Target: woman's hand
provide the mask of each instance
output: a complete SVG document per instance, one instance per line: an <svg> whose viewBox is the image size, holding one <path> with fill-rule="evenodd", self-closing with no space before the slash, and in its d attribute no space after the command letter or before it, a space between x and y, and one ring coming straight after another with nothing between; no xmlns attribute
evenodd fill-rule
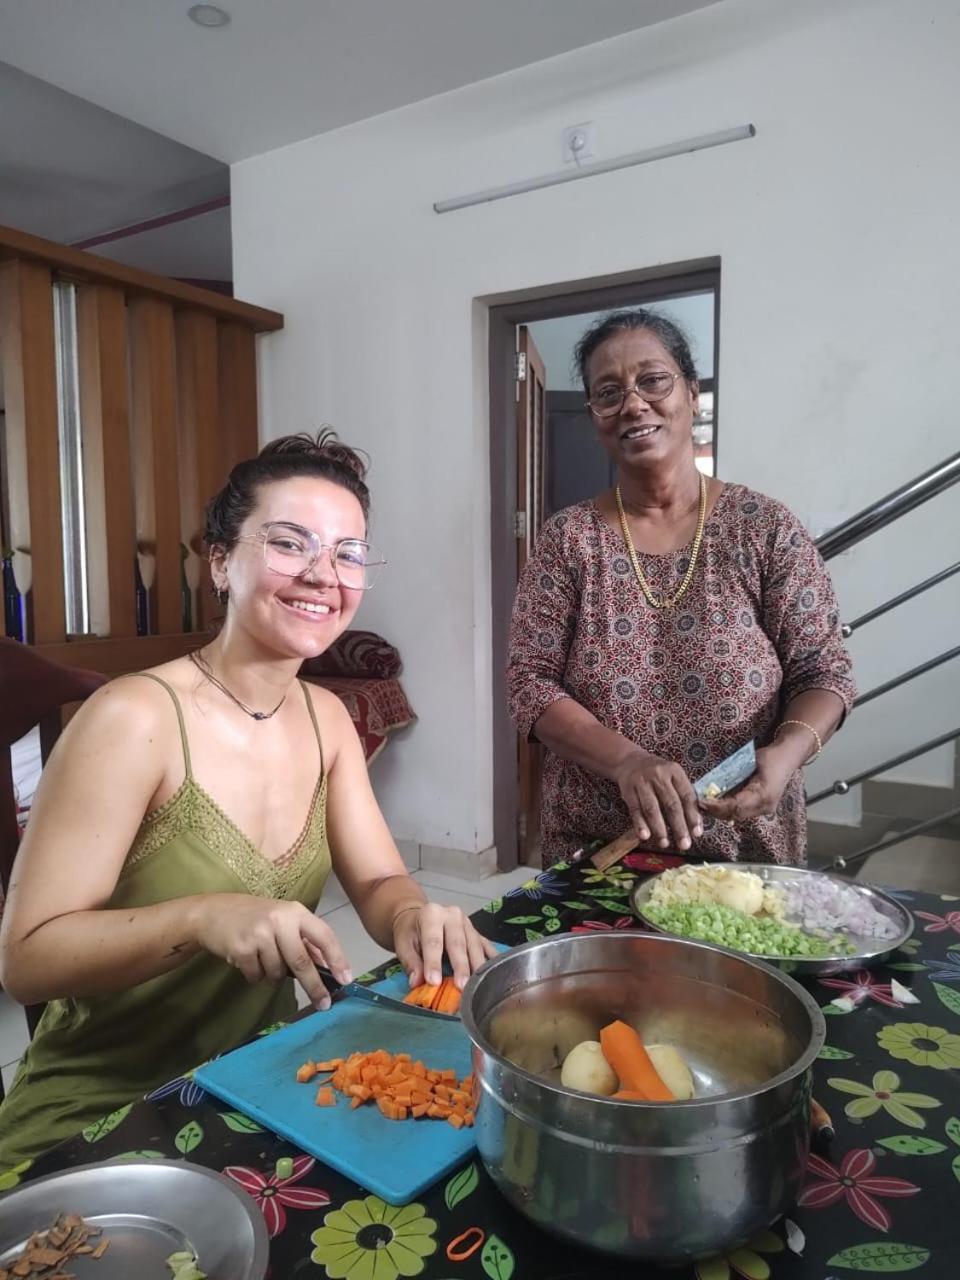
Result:
<svg viewBox="0 0 960 1280"><path fill-rule="evenodd" d="M349 982L352 976L344 954L332 929L300 903L253 897L240 894L208 894L196 898L194 932L196 943L234 966L251 985L264 980L279 983L292 974L316 1008L325 1009L330 1006L330 996L317 971L317 964L330 969L339 982Z"/></svg>
<svg viewBox="0 0 960 1280"><path fill-rule="evenodd" d="M697 798L689 779L681 766L636 748L629 753L615 771L614 778L630 814L640 841L652 841L662 848L670 847L671 835L677 847L688 851L694 839L702 835L703 829Z"/></svg>
<svg viewBox="0 0 960 1280"><path fill-rule="evenodd" d="M497 953L494 944L479 934L462 910L458 907L427 902L423 905L407 907L394 916L393 928L395 952L407 974L411 989L423 983L439 984L442 978L441 965L444 951L450 961L456 986L462 990L471 973Z"/></svg>
<svg viewBox="0 0 960 1280"><path fill-rule="evenodd" d="M756 750L756 771L743 785L729 795L715 799L700 799L699 804L702 811L712 817L727 821L736 822L764 815L772 815L776 812L786 786L797 766L789 751L774 744Z"/></svg>

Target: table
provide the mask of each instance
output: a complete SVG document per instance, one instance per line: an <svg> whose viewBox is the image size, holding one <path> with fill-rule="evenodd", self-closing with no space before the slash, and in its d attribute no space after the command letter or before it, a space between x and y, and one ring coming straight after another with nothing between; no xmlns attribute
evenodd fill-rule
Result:
<svg viewBox="0 0 960 1280"><path fill-rule="evenodd" d="M271 1235L271 1279L391 1280L417 1275L426 1280L612 1280L656 1276L704 1280L815 1280L918 1270L923 1280L956 1275L957 1216L960 1211L960 899L895 891L917 915L917 935L882 969L808 983L827 1016L828 1040L815 1069L815 1095L833 1118L837 1136L825 1152L812 1155L801 1202L792 1213L741 1249L697 1265L668 1271L597 1257L540 1232L506 1204L476 1159L436 1185L420 1202L396 1210L207 1095L190 1078L174 1081L54 1149L15 1176L24 1179L116 1156L182 1157L230 1175L258 1201ZM582 931L636 928L627 900L635 878L682 859L635 853L609 871L558 865L473 917L481 932L512 945L565 930ZM856 1007L846 1013L829 1002L851 995ZM277 1160L292 1156L293 1172L277 1174ZM903 988L920 1002L905 1003ZM388 972L384 965L369 980Z"/></svg>

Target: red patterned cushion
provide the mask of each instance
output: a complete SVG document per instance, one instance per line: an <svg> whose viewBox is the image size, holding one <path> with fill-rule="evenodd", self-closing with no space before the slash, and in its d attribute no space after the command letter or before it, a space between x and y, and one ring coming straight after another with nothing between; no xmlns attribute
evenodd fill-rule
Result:
<svg viewBox="0 0 960 1280"><path fill-rule="evenodd" d="M398 650L377 634L367 631L347 631L323 654L304 663L300 672L305 676L337 676L361 678L392 679L400 673L402 665Z"/></svg>

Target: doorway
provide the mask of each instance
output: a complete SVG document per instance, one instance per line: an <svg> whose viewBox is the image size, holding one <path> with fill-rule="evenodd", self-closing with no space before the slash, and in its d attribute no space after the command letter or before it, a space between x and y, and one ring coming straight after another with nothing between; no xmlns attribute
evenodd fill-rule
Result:
<svg viewBox="0 0 960 1280"><path fill-rule="evenodd" d="M688 335L701 379L701 412L693 427L697 467L707 475L715 474L717 454L720 262L713 260L666 268L605 287L558 286L556 292L515 297L490 307L491 531L493 623L494 834L501 871L523 863L539 866L539 780L543 749L538 743L519 741L506 710L505 665L510 615L519 572L532 552L542 522L561 508L589 499L613 483L613 468L597 442L572 359L575 342L598 316L611 310L645 307L674 319Z"/></svg>

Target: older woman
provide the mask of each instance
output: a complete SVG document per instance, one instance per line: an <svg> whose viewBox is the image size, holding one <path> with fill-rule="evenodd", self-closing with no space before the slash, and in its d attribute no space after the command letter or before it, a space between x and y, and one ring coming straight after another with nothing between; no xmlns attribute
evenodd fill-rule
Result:
<svg viewBox="0 0 960 1280"><path fill-rule="evenodd" d="M711 858L794 863L805 860L806 821L801 767L815 758L851 706L855 692L830 579L813 543L795 516L777 501L739 485L705 478L695 467L692 434L700 390L688 343L674 323L649 311L633 310L603 316L583 337L575 354L599 440L617 466L617 485L596 498L561 511L546 523L519 582L512 622L508 676L511 711L520 734L538 739L547 748L542 781L542 856L546 866L593 838L613 839L633 823L639 842L653 849L677 848ZM691 783L752 738L757 744L757 772L736 793L722 799L698 801Z"/></svg>
<svg viewBox="0 0 960 1280"><path fill-rule="evenodd" d="M349 625L383 561L366 540L369 500L362 458L334 439L293 436L273 442L236 467L208 508L206 534L214 586L227 603L223 630L204 648L145 673L113 681L85 702L51 755L18 858L0 935L0 973L5 990L24 1003L49 1001L0 1115L0 1173L215 1054L228 1051L266 1025L295 1014L294 978L317 1008L331 1005L318 965L349 981L349 961L329 924L313 914L332 866L375 942L396 952L412 984L439 980L444 952L459 986L494 950L457 908L431 903L405 868L376 802L355 728L336 696L296 679L301 663L324 652Z"/></svg>

